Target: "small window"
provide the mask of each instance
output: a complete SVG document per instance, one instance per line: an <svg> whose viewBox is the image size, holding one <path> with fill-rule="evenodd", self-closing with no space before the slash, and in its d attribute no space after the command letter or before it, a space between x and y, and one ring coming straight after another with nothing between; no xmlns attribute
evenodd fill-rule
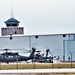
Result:
<svg viewBox="0 0 75 75"><path fill-rule="evenodd" d="M63 37L66 37L65 33L64 35L63 33Z"/></svg>
<svg viewBox="0 0 75 75"><path fill-rule="evenodd" d="M23 30L23 28L20 29Z"/></svg>
<svg viewBox="0 0 75 75"><path fill-rule="evenodd" d="M12 36L11 35L10 40L12 40Z"/></svg>
<svg viewBox="0 0 75 75"><path fill-rule="evenodd" d="M35 36L36 40L38 37L39 36Z"/></svg>
<svg viewBox="0 0 75 75"><path fill-rule="evenodd" d="M6 31L6 28L5 29Z"/></svg>
<svg viewBox="0 0 75 75"><path fill-rule="evenodd" d="M16 28L13 29L16 30Z"/></svg>
<svg viewBox="0 0 75 75"><path fill-rule="evenodd" d="M9 27L11 25L9 24L5 24Z"/></svg>
<svg viewBox="0 0 75 75"><path fill-rule="evenodd" d="M12 24L12 26L17 26L17 24Z"/></svg>
<svg viewBox="0 0 75 75"><path fill-rule="evenodd" d="M4 29L5 28L1 29L4 30Z"/></svg>
<svg viewBox="0 0 75 75"><path fill-rule="evenodd" d="M17 34L16 30L15 33L16 34Z"/></svg>

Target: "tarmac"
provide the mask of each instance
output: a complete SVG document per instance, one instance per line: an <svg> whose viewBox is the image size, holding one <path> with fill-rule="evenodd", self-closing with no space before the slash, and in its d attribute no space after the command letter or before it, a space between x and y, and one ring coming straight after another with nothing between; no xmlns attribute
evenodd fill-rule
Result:
<svg viewBox="0 0 75 75"><path fill-rule="evenodd" d="M75 75L75 68L71 69L67 69L69 68L65 69L29 69L21 70L23 69L17 70L0 70L0 75Z"/></svg>

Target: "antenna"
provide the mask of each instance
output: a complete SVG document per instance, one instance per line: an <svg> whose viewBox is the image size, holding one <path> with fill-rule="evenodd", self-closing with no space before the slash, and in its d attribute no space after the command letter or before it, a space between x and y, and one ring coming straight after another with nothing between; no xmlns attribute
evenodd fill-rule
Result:
<svg viewBox="0 0 75 75"><path fill-rule="evenodd" d="M13 19L13 8L11 4L11 16Z"/></svg>

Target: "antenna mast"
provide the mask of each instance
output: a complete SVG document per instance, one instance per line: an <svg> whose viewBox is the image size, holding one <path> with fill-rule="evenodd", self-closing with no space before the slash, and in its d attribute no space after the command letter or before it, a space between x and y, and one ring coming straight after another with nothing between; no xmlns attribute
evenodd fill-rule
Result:
<svg viewBox="0 0 75 75"><path fill-rule="evenodd" d="M13 8L11 4L11 16L13 19Z"/></svg>

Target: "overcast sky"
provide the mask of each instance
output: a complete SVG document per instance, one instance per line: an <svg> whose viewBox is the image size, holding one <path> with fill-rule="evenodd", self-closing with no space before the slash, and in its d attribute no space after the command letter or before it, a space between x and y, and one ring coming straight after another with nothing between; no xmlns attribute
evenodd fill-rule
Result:
<svg viewBox="0 0 75 75"><path fill-rule="evenodd" d="M6 27L6 24L5 26L4 22L11 17L11 4L13 8L13 17L14 17L21 22L19 26L22 27L24 27L25 31L24 30L24 34L28 35L29 34L33 35L36 34L48 34L59 33L57 34L62 33L75 33L75 0L0 0L0 28L2 27Z"/></svg>

